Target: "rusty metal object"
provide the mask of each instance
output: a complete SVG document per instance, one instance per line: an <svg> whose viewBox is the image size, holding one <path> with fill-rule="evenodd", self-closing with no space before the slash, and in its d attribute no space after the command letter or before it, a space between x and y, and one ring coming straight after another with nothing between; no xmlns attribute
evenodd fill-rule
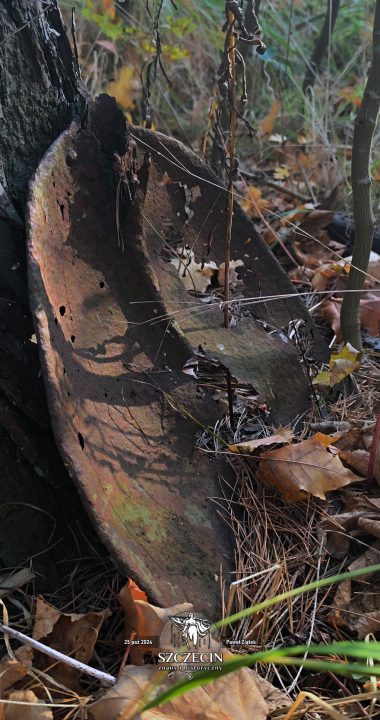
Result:
<svg viewBox="0 0 380 720"><path fill-rule="evenodd" d="M178 324L152 323L152 319L167 313L170 299L161 286L167 269L147 229L147 220L153 226L177 212L174 185L156 187L163 168L152 157L132 143L121 114L108 96L102 96L90 111L88 128L73 124L54 144L42 162L32 182L29 203L29 287L54 433L62 456L103 539L122 567L160 604L169 605L186 600L215 617L218 606L220 566L227 574L234 549L227 529L210 497L220 495L218 473L228 474L228 467L194 449L194 435L202 426L214 424L219 409L210 399L198 399L194 382L181 371L193 348ZM262 291L290 286L243 214L237 210L238 221L251 232L259 267L264 256L271 277L262 277ZM296 382L297 412L304 407L307 400L306 383L294 351L287 351L294 368L287 368L287 377ZM114 153L125 157L132 200L121 206L117 201L119 183ZM275 321L308 315L298 301L286 315L287 304L273 310ZM267 356L275 357L287 343L272 342L265 337ZM207 242L208 224L204 235L188 223L186 232L199 233L199 242ZM119 223L125 244L124 252L118 247L117 230ZM224 233L219 234L215 249L221 256ZM252 325L251 337L260 339L264 331ZM140 136L152 142L153 134L139 131ZM269 382L277 383L272 368ZM283 389L274 387L273 393L283 394ZM183 161L187 152L178 147ZM203 165L202 172L214 177ZM255 355L254 345L246 353ZM238 241L244 250L245 237Z"/></svg>

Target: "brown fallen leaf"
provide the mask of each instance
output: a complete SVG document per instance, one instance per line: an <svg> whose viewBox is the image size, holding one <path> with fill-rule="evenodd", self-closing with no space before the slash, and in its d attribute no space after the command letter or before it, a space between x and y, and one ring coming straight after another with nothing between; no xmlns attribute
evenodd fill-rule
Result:
<svg viewBox="0 0 380 720"><path fill-rule="evenodd" d="M377 337L379 335L380 321L380 298L372 293L368 293L366 298L362 299L360 302L360 316L361 326L369 332L373 337Z"/></svg>
<svg viewBox="0 0 380 720"><path fill-rule="evenodd" d="M263 453L256 476L264 485L276 487L288 504L293 504L304 500L311 495L326 500L325 493L343 487L348 484L363 480L344 467L339 457L330 453L326 447L336 439L317 432L314 436L297 444L290 445Z"/></svg>
<svg viewBox="0 0 380 720"><path fill-rule="evenodd" d="M11 693L7 699L14 702L26 703L22 705L14 704L14 705L5 703L3 706L4 712L4 720L53 720L52 708L44 707L44 701L37 698L33 691L29 690L19 690Z"/></svg>
<svg viewBox="0 0 380 720"><path fill-rule="evenodd" d="M49 604L42 598L38 596L36 606L36 617L33 632L34 638L49 646L86 664L92 659L95 644L97 640L99 631L105 619L112 614L107 610L100 612L91 612L83 614L65 614ZM48 674L67 687L76 691L80 691L80 686L78 682L79 674L77 670L62 663L56 663ZM51 659L35 650L33 665L41 670L52 664Z"/></svg>
<svg viewBox="0 0 380 720"><path fill-rule="evenodd" d="M228 450L233 453L246 452L251 452L260 447L275 444L283 444L291 442L294 437L294 434L291 428L285 428L280 426L279 428L274 430L274 434L267 437L243 441L237 444L228 445Z"/></svg>
<svg viewBox="0 0 380 720"><path fill-rule="evenodd" d="M361 493L353 492L349 489L342 491L340 499L343 501L344 511L334 515L325 515L319 526L324 536L324 544L327 551L331 556L337 559L341 559L347 555L350 547L351 540L361 534L372 534L376 537L376 533L377 525L380 521L380 498L369 498Z"/></svg>
<svg viewBox="0 0 380 720"><path fill-rule="evenodd" d="M363 581L358 580L354 582L355 592L352 592L353 583L350 579L343 581L337 588L328 618L334 624L348 628L360 640L365 638L367 634L380 632L380 583L371 581L370 592L368 592L368 577ZM378 563L380 556L380 543L376 542L373 546L351 563L347 569L351 571Z"/></svg>
<svg viewBox="0 0 380 720"><path fill-rule="evenodd" d="M321 314L327 325L329 325L333 331L336 338L336 342L341 342L342 337L340 323L341 299L335 298L330 299L332 300L328 300L323 303L320 309Z"/></svg>
<svg viewBox="0 0 380 720"><path fill-rule="evenodd" d="M194 609L191 603L182 603L172 607L164 609L155 606L142 599L138 599L135 583L129 581L120 591L117 597L124 613L124 635L127 640L131 638L134 632L139 639L148 639L156 638L158 643L151 645L131 645L129 658L133 665L144 665L144 655L148 654L157 654L159 650L158 641L162 630L171 615L175 615L184 612L190 612Z"/></svg>
<svg viewBox="0 0 380 720"><path fill-rule="evenodd" d="M374 337L379 336L380 312L380 298L372 293L368 293L360 302L360 317L361 327L366 330ZM342 298L331 298L330 300L326 300L321 307L320 311L325 321L332 329L336 337L336 342L341 342L342 337L340 325L340 317Z"/></svg>
<svg viewBox="0 0 380 720"><path fill-rule="evenodd" d="M259 188L252 186L247 186L245 197L243 200L240 200L240 204L243 209L249 217L256 218L260 218L263 212L268 208L270 204L268 200L262 197L262 192Z"/></svg>
<svg viewBox="0 0 380 720"><path fill-rule="evenodd" d="M367 477L370 454L369 452L363 449L358 449L351 451L339 451L339 456L343 462L364 477ZM375 460L374 471L374 478L380 485L380 454L378 453Z"/></svg>
<svg viewBox="0 0 380 720"><path fill-rule="evenodd" d="M16 684L19 681L24 678L28 671L26 666L17 660L14 660L7 657L0 663L0 697L3 697L4 691Z"/></svg>
<svg viewBox="0 0 380 720"><path fill-rule="evenodd" d="M256 683L254 674L247 667L190 692L174 699L157 708L152 709L138 716L145 720L251 720L265 720L269 711L268 706ZM124 717L123 713L128 709L130 713L137 710L138 706L148 689L152 689L151 683L158 670L152 665L146 665L142 667L129 666L125 668L115 686L90 708L95 720L113 720ZM169 681L167 680L159 689L165 689L183 679L183 673L175 672Z"/></svg>

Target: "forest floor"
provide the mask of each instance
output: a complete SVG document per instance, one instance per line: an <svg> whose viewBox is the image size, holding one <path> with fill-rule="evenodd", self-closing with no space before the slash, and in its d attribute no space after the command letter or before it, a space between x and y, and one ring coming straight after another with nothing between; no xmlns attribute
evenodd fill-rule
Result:
<svg viewBox="0 0 380 720"><path fill-rule="evenodd" d="M240 182L237 191L244 209L250 215L300 293L331 352L329 364L316 363L302 329L303 321L294 321L283 331L285 340L294 343L310 381L311 410L286 427L273 427L266 401L237 385L234 390L232 419L228 389L216 366L198 355L197 381L202 388L209 384L223 414L211 435L200 431L195 441L198 451L224 455L234 471L235 480L221 485L221 496L215 500L215 512L221 512L235 537L235 581L221 576L221 602L223 618L301 586L378 563L380 554L380 459L379 454L380 370L378 330L380 307L375 289L380 279L380 255L372 253L361 306L364 353L342 343L338 316L349 270L352 235L349 220L336 212L337 196L335 187L323 203L312 202L313 170L300 156L295 169L285 144L275 148L272 169L267 161L257 184ZM99 679L73 669L25 645L13 652L7 644L9 656L4 662L2 689L13 703L32 702L32 695L45 703L47 714L34 717L120 717L134 717L136 710L129 704L153 685L151 657L131 645L135 633L155 635L165 612L150 605L147 596L132 582L120 574L86 522L72 558L65 557L65 546L60 551L66 571L52 591L39 596L32 562L29 576L11 571L3 620L14 628L55 649L119 680L122 696L115 705L92 704L99 694ZM226 647L232 648L235 655L296 646L322 646L335 641L375 639L380 628L380 584L375 576L342 581L337 587L317 588L264 609L229 626L221 633ZM254 684L240 700L242 713L255 702L267 701L272 716L286 718L293 697L304 697L295 714L338 716L341 711L354 717L376 713L377 686L359 675L342 679L337 671L307 669L307 661L302 665L257 663ZM225 691L238 702L241 679L223 690L211 690L212 703L223 704ZM173 710L185 719L195 717L193 710L179 702L159 717L170 717ZM14 705L12 718L24 717L24 705ZM204 718L215 717L205 704ZM193 702L206 703L201 693ZM238 280L233 293L239 294Z"/></svg>
<svg viewBox="0 0 380 720"><path fill-rule="evenodd" d="M234 471L234 482L223 483L215 507L231 528L235 542L235 580L221 576L221 605L223 618L309 583L380 563L380 300L377 292L380 279L380 236L377 230L360 307L364 354L341 342L340 308L347 281L354 236L349 185L352 127L367 63L355 75L346 69L340 83L331 84L324 114L324 85L317 89L314 111L305 119L293 110L291 93L259 70L266 83L263 91L254 77L250 85L263 112L257 116L257 135L253 145L241 134L241 178L234 188L236 196L300 294L330 351L330 360L324 364L313 359L299 320L277 331L294 344L310 382L311 409L287 427L272 426L266 401L236 386L231 413L229 390L212 367L199 357L198 385L211 384L222 412L211 439L200 431L195 440L198 452L223 455ZM114 697L94 705L110 684L51 658L25 644L14 653L12 639L6 641L0 686L7 703L0 706L0 715L6 720L90 717L96 720L138 717L139 705L159 682L150 656L131 644L136 634L156 635L168 615L150 605L145 593L119 572L80 509L76 523L66 522L75 547L68 554L63 543L55 553L57 576L53 587L44 587L32 561L27 574L13 567L2 580L3 623L53 648L119 680ZM374 717L379 714L378 682L359 673L343 676L337 668L309 666L305 653L298 664L263 661L256 664L254 680L241 674L229 684L194 690L188 702L179 696L160 711L147 709L143 718L256 718L275 717L282 720L307 714L311 718ZM223 643L237 655L298 646L325 646L335 641L372 640L380 636L380 586L379 573L303 592L241 619L223 630ZM135 117L137 96L141 90L136 72L144 43L143 36L123 54L130 64L116 72L121 54L116 37L98 32L106 28L104 18L91 28L80 17L78 43L85 82L94 94L103 88L115 95L130 120ZM181 116L161 108L174 100L161 78L151 97L156 103L158 128L210 153L211 140L203 135L211 94L209 86L190 94L200 100ZM380 167L377 155L373 162L374 212L379 217ZM168 63L171 70L182 30L169 23L172 34ZM187 83L172 71L178 112ZM220 50L207 46L201 66L212 67ZM179 60L186 63L197 40L192 29L187 54ZM350 41L346 34L341 41L343 56ZM109 17L111 35L118 23L113 15ZM351 31L368 33L367 25ZM65 513L70 518L71 498ZM298 696L302 704L292 706Z"/></svg>

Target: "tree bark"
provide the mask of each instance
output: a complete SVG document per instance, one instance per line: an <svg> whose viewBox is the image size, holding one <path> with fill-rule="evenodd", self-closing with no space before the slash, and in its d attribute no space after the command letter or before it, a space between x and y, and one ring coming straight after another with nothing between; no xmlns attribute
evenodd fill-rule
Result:
<svg viewBox="0 0 380 720"><path fill-rule="evenodd" d="M85 97L80 87L74 60L56 1L0 0L0 459L2 470L0 504L0 566L21 565L29 556L41 551L38 570L54 584L54 551L47 550L54 516L59 538L70 536L60 500L74 509L71 517L85 518L73 487L65 471L52 436L36 344L31 341L34 331L29 305L26 275L26 257L23 218L29 180L45 152L74 116L82 111L85 105ZM70 555L70 539L62 550Z"/></svg>
<svg viewBox="0 0 380 720"><path fill-rule="evenodd" d="M34 421L47 426L49 421L45 404L36 346L30 342L33 326L29 310L26 275L25 239L23 227L23 219L28 183L44 153L75 115L83 109L86 101L80 88L74 60L56 0L47 3L40 0L0 0L0 219L0 389L8 398Z"/></svg>
<svg viewBox="0 0 380 720"><path fill-rule="evenodd" d="M376 125L380 102L380 0L376 0L376 4L373 31L373 56L370 70L361 105L356 118L353 138L351 178L352 182L354 220L356 231L352 260L348 281L348 291L359 291L363 289L374 235L374 220L371 199L371 183L370 164L372 140ZM362 349L359 312L360 308L360 292L350 292L344 295L341 313L341 324L344 341L350 343L358 350Z"/></svg>
<svg viewBox="0 0 380 720"><path fill-rule="evenodd" d="M308 89L313 87L315 82L316 77L321 68L322 62L328 48L338 14L340 5L340 0L327 0L327 6L325 18L321 30L320 34L317 40L311 57L309 66L307 69L303 83L303 92L306 93Z"/></svg>

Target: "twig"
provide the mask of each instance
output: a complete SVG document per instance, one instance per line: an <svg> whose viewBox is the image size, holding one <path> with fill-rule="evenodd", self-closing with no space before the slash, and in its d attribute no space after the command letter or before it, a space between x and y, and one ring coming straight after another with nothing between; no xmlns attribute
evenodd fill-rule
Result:
<svg viewBox="0 0 380 720"><path fill-rule="evenodd" d="M263 184L276 190L280 193L284 194L299 200L303 202L311 202L312 198L310 197L284 187L284 186L277 183L268 179L263 173L253 173L240 169L240 174L249 179L255 180L255 182L259 184Z"/></svg>
<svg viewBox="0 0 380 720"><path fill-rule="evenodd" d="M109 683L113 685L117 682L117 678L109 674L87 665L79 661L41 643L33 638L31 638L16 630L4 624L0 623L0 631L41 652L47 655L76 669L101 681Z"/></svg>
<svg viewBox="0 0 380 720"><path fill-rule="evenodd" d="M374 471L376 458L379 445L380 437L380 413L377 417L375 428L373 435L370 451L368 466L367 477L367 481L371 481L374 476Z"/></svg>
<svg viewBox="0 0 380 720"><path fill-rule="evenodd" d="M231 381L231 374L229 368L225 366L226 379L227 389L228 401L230 421L231 426L231 430L235 429L234 423L233 404L233 393Z"/></svg>
<svg viewBox="0 0 380 720"><path fill-rule="evenodd" d="M227 201L227 224L225 254L224 305L224 324L227 329L229 326L229 304L230 296L229 273L231 250L232 229L233 215L234 191L235 156L237 121L236 104L236 73L235 50L235 39L233 30L235 19L233 14L229 9L228 14L228 27L227 31L228 39L228 50L230 77L229 89L230 111L230 127L229 150L229 181Z"/></svg>

